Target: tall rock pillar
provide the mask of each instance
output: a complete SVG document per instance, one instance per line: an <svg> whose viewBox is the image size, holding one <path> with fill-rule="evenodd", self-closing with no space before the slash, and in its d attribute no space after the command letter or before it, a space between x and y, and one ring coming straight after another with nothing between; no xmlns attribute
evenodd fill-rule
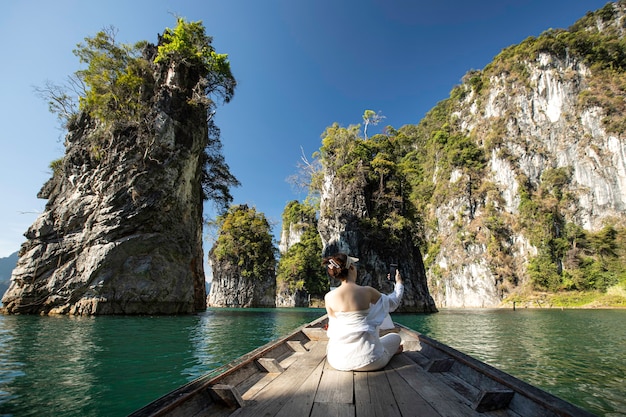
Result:
<svg viewBox="0 0 626 417"><path fill-rule="evenodd" d="M366 225L369 218L368 199L365 190L367 185L365 179L357 176L349 181L342 180L336 176L332 169L326 169L321 197L318 227L322 240L324 257L340 251L359 258L358 267L358 284L369 285L384 293L390 293L394 286L387 278L390 263L397 263L405 284L405 291L398 312L437 312L435 304L428 290L425 271L421 254L408 235L401 238L400 244L392 244L387 240L383 231L370 228Z"/></svg>
<svg viewBox="0 0 626 417"><path fill-rule="evenodd" d="M194 93L201 87L201 73L187 62L152 63L156 47L145 48L153 73L146 78L144 100L148 107L146 121L104 124L83 112L71 126L65 140L66 154L52 178L44 186L38 196L48 199L46 208L26 233L27 240L20 249L18 263L13 273L10 286L2 300L8 313L93 315L98 314L167 314L192 313L206 308L202 242L203 208L202 178L205 148L208 144L207 107L193 102Z"/></svg>

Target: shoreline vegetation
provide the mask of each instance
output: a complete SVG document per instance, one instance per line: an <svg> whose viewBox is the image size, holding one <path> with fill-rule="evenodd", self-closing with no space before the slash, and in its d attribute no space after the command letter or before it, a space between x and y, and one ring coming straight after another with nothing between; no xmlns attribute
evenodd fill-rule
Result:
<svg viewBox="0 0 626 417"><path fill-rule="evenodd" d="M600 309L598 308L609 309L626 308L626 289L620 285L616 285L609 288L606 292L594 291L568 291L552 293L540 292L531 292L523 294L512 295L504 299L501 304L501 308L555 308Z"/></svg>

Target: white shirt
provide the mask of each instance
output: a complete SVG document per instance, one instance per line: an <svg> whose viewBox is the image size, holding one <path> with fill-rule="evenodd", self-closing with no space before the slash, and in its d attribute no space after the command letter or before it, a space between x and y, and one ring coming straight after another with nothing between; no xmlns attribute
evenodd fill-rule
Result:
<svg viewBox="0 0 626 417"><path fill-rule="evenodd" d="M346 312L335 312L335 318L329 316L329 324L327 334L329 338L327 349L327 360L334 369L347 371L360 368L374 362L382 356L384 348L379 338L379 329L387 317L389 313L397 308L401 300L404 288L403 284L396 283L393 294L382 294L378 301L365 310Z"/></svg>

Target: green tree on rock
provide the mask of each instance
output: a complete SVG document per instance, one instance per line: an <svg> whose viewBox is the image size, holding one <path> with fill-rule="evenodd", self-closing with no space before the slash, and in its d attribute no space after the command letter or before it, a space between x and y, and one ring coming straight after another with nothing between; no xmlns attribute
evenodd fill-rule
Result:
<svg viewBox="0 0 626 417"><path fill-rule="evenodd" d="M48 82L45 87L35 90L48 102L49 108L63 123L65 128L72 129L80 113L96 121L100 129L98 135L92 135L90 147L93 159L100 162L108 147L112 145L112 132L119 127L132 127L139 142L145 145L142 155L147 155L154 133L154 109L156 76L174 71L185 73L186 79L193 83L187 94L184 112L188 119L194 113L207 122L206 145L200 161L202 167L201 182L204 199L213 201L222 212L233 201L229 188L241 185L232 174L223 156L219 129L212 120L218 104L228 102L233 98L236 82L231 71L227 55L217 53L212 45L212 38L206 34L202 22L190 22L178 17L176 27L165 29L157 47L143 40L132 45L116 42L116 29L111 27L103 30L79 43L73 52L85 66L69 78L69 86L59 86Z"/></svg>
<svg viewBox="0 0 626 417"><path fill-rule="evenodd" d="M236 268L242 277L253 279L262 279L273 274L276 263L275 256L276 251L272 241L270 225L263 213L257 212L255 208L250 208L246 205L234 205L225 214L219 217L217 221L220 226L219 235L211 251L210 256L220 263L227 263Z"/></svg>
<svg viewBox="0 0 626 417"><path fill-rule="evenodd" d="M328 278L320 264L322 249L321 239L317 230L315 208L307 204L292 200L286 207L283 213L283 228L287 230L297 229L301 232L300 241L288 248L286 252L281 255L277 270L277 286L280 292L286 290L290 293L298 291L304 291L315 297L320 297L328 291L329 287Z"/></svg>

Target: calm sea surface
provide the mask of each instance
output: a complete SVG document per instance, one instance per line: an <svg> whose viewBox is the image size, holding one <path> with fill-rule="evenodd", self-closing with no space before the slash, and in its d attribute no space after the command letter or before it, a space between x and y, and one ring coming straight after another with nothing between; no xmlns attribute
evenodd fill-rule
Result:
<svg viewBox="0 0 626 417"><path fill-rule="evenodd" d="M322 315L325 311L318 309L212 309L199 315L174 317L83 317L0 316L0 416L124 416L165 393L197 377ZM394 315L395 320L542 388L601 416L626 416L626 310L444 310L433 315Z"/></svg>

